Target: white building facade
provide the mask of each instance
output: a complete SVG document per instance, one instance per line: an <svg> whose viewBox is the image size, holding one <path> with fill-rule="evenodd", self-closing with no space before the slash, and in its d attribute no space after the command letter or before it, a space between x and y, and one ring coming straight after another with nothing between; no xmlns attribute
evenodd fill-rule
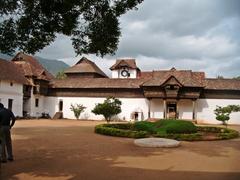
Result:
<svg viewBox="0 0 240 180"><path fill-rule="evenodd" d="M22 114L23 110L23 84L17 83L10 81L6 81L1 80L0 83L0 101L4 106L5 107L12 110L15 115L20 117L24 114Z"/></svg>
<svg viewBox="0 0 240 180"><path fill-rule="evenodd" d="M97 120L103 120L103 116L92 113L93 109L97 103L103 103L106 98L112 96L118 98L122 103L122 112L113 119L116 119L129 121L134 120L138 121L150 119L176 118L207 124L221 124L215 118L214 110L217 106L240 105L240 81L233 79L208 79L203 72L194 72L190 70L177 70L173 68L169 70L163 70L147 72L143 72L137 67L134 59L120 59L110 68L112 72L112 78L107 77L105 73L90 60L83 58L73 66L65 71L67 78L63 79L55 79L41 66L30 56L20 53L12 60L15 64L26 68L31 65L33 71L23 71L27 82L22 83L16 82L11 84L12 80L1 79L0 84L0 98L2 103L7 107L11 105L14 113L19 116L41 117L43 113L48 113L52 118L57 113L61 113L64 118L75 119L74 115L70 108L72 104L81 104L86 107L85 111L80 116L81 119ZM232 114L228 124L240 124L240 112Z"/></svg>

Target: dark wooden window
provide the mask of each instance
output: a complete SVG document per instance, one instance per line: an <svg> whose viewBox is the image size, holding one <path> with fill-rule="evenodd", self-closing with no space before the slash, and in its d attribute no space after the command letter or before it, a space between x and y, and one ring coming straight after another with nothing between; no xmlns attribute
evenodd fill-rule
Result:
<svg viewBox="0 0 240 180"><path fill-rule="evenodd" d="M35 100L35 107L39 107L39 99L37 97Z"/></svg>
<svg viewBox="0 0 240 180"><path fill-rule="evenodd" d="M8 99L8 109L11 110L12 110L13 103L13 99Z"/></svg>
<svg viewBox="0 0 240 180"><path fill-rule="evenodd" d="M59 110L60 112L63 111L63 101L61 99L59 102Z"/></svg>

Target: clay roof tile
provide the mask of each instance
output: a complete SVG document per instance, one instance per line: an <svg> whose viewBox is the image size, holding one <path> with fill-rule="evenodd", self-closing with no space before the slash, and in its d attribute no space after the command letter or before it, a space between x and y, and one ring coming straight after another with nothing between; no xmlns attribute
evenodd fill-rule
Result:
<svg viewBox="0 0 240 180"><path fill-rule="evenodd" d="M6 80L15 82L23 84L29 84L28 80L24 77L24 73L21 68L20 68L12 62L10 62L6 60L0 59L0 80Z"/></svg>

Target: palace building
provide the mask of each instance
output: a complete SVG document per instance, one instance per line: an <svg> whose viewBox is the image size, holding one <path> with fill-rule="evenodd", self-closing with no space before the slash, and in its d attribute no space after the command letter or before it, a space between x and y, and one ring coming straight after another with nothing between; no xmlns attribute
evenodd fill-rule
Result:
<svg viewBox="0 0 240 180"><path fill-rule="evenodd" d="M220 122L215 119L214 109L218 106L240 105L240 80L234 79L215 79L205 77L205 72L196 72L189 70L180 70L173 68L167 70L147 71L142 71L137 65L135 59L118 59L114 65L109 69L112 71L112 77L108 77L95 63L84 57L79 60L75 65L65 70L66 78L62 79L56 79L42 66L31 56L19 52L10 62L4 60L0 60L0 101L7 107L12 109L16 115L20 116L29 115L35 117L39 117L43 113L48 113L52 118L56 113L60 113L64 118L74 118L74 114L70 109L71 104L82 104L86 107L85 111L81 115L81 119L87 119L100 120L104 117L95 115L91 111L97 103L102 103L106 97L112 96L121 100L122 104L122 112L114 118L124 120L135 120L139 121L148 119L175 118L184 119L201 123L216 124ZM240 124L240 113L232 113L229 124Z"/></svg>

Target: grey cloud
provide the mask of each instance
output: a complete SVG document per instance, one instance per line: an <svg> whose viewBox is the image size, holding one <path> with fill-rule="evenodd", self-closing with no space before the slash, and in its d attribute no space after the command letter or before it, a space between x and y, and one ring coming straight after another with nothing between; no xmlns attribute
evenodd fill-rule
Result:
<svg viewBox="0 0 240 180"><path fill-rule="evenodd" d="M129 13L123 17L122 22L123 27L127 27L128 22L140 21L145 22L148 27L150 32L157 33L163 31L167 31L172 33L176 35L191 35L189 34L199 35L203 34L211 28L219 24L223 19L235 16L239 17L239 0L232 0L228 1L224 0L190 0L170 0L172 1L159 0L143 1L143 4L139 6L139 10Z"/></svg>
<svg viewBox="0 0 240 180"><path fill-rule="evenodd" d="M235 77L240 76L240 56L232 60L233 59L228 60L224 66L220 66L218 70L217 70L219 74L225 77Z"/></svg>
<svg viewBox="0 0 240 180"><path fill-rule="evenodd" d="M232 42L226 38L221 36L219 37L197 37L193 36L177 37L171 35L167 33L163 33L158 35L154 35L150 34L151 35L144 34L142 38L139 38L139 34L138 34L123 38L120 44L119 49L116 54L118 56L125 56L123 55L133 56L142 55L152 57L161 57L169 59L180 59L185 58L196 59L200 59L204 57L215 58L225 58L233 55L239 52L238 45Z"/></svg>
<svg viewBox="0 0 240 180"><path fill-rule="evenodd" d="M191 69L197 71L205 71L208 77L215 77L220 74L227 77L240 75L239 71L240 67L239 61L240 53L240 37L239 33L240 25L240 1L238 0L154 0L146 0L138 6L139 11L130 11L120 19L121 23L122 36L120 40L119 48L115 56L107 56L103 59L92 56L87 56L92 59L106 72L110 74L109 68L113 63L116 58L125 57L132 57L137 59L137 62L142 70L163 69L168 69L174 66L178 69ZM38 55L49 58L63 59L70 64L74 64L78 58L74 58L75 54L71 44L70 38L60 35L54 43L50 46L41 51Z"/></svg>

